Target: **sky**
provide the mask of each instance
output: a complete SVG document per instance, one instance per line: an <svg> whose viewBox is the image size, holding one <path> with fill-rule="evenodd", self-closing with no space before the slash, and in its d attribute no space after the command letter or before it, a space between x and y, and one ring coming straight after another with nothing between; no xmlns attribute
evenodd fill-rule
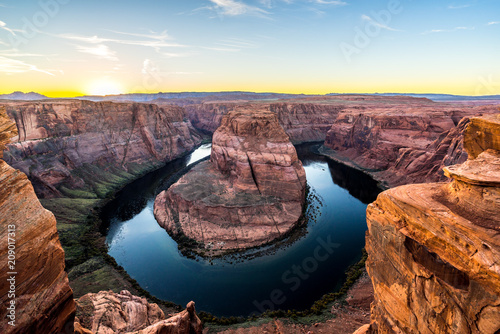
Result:
<svg viewBox="0 0 500 334"><path fill-rule="evenodd" d="M336 93L441 93L465 95L481 95L500 94L500 1L496 0L249 0L138 0L0 0L0 95L17 91L34 91L52 97L67 97L92 94L141 93L194 91L243 91L317 94Z"/></svg>

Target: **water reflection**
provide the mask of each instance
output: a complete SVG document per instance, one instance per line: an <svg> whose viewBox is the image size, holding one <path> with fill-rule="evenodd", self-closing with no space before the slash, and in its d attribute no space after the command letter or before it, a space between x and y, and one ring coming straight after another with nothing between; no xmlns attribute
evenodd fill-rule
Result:
<svg viewBox="0 0 500 334"><path fill-rule="evenodd" d="M184 305L191 300L196 300L198 310L204 310L220 316L245 315L257 312L273 291L278 290L282 292L283 302L272 307L287 309L305 309L324 294L338 288L344 279L344 272L348 266L359 260L364 243L366 201L375 196L378 191L373 180L364 178L364 174L343 169L344 166L329 163L323 157L310 153L311 145L298 146L299 158L303 161L308 183L316 197L312 202L309 213L313 218L297 235L277 244L271 252L263 252L239 262L237 257L228 257L211 261L203 259L194 260L186 258L179 253L176 242L155 222L152 211L155 194L167 184L170 176L175 175L190 163L209 154L210 150L208 145L194 152L191 156L168 165L163 169L150 174L128 186L103 210L103 218L110 224L107 239L110 254L144 288L157 297ZM311 262L322 243L330 246L332 253L324 257L324 261ZM302 266L309 271L300 276L292 270Z"/></svg>

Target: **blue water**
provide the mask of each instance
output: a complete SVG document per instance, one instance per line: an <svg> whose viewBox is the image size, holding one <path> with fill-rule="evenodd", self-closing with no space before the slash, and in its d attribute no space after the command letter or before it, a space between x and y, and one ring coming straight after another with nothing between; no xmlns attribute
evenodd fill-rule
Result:
<svg viewBox="0 0 500 334"><path fill-rule="evenodd" d="M310 152L311 145L298 146L298 152L306 171L307 181L315 197L307 214L310 218L307 226L298 229L289 238L259 252L249 252L252 256L234 256L213 260L187 258L178 251L177 244L157 223L153 215L153 206L155 195L164 188L169 177L186 166L210 154L210 147L206 145L199 148L188 157L170 163L164 168L147 175L123 189L103 211L103 219L109 223L107 242L110 255L145 289L157 297L183 305L194 299L198 311L206 311L218 316L245 316L255 313L260 313L267 309L307 309L324 294L338 289L344 281L346 268L360 260L366 228L365 216L366 204L374 200L378 192L375 182L365 175L341 165L327 161L322 157Z"/></svg>

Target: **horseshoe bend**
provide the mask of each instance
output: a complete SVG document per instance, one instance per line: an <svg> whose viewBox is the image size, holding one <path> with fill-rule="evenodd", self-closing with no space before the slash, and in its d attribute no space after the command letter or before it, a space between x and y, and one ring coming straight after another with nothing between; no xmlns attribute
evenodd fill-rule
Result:
<svg viewBox="0 0 500 334"><path fill-rule="evenodd" d="M174 236L183 235L198 242L200 248L208 250L241 249L257 246L271 241L284 235L294 227L301 217L305 200L306 179L304 169L288 136L279 123L275 114L265 109L243 108L230 112L222 118L221 124L213 135L210 160L202 162L193 168L168 189L159 194L155 201L154 214L159 224Z"/></svg>

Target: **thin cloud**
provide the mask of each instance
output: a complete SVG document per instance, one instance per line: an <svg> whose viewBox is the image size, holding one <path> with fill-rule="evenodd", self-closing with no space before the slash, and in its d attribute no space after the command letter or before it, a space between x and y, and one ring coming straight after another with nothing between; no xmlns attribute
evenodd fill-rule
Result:
<svg viewBox="0 0 500 334"><path fill-rule="evenodd" d="M465 4L461 5L450 5L449 4L448 9L460 9L467 8L473 6L470 4Z"/></svg>
<svg viewBox="0 0 500 334"><path fill-rule="evenodd" d="M154 40L132 40L122 39L104 38L96 36L83 36L71 34L60 34L55 36L57 37L70 40L94 44L111 43L140 46L151 47L157 49L165 47L187 47L177 43L165 42L164 39L160 39L156 36ZM130 34L128 33L121 33L124 34ZM138 33L134 35L139 35Z"/></svg>
<svg viewBox="0 0 500 334"><path fill-rule="evenodd" d="M10 74L23 73L31 71L39 72L53 76L56 76L47 70L40 69L36 66L25 62L20 60L11 59L6 57L0 56L0 72Z"/></svg>
<svg viewBox="0 0 500 334"><path fill-rule="evenodd" d="M146 34L132 33L119 31L113 30L106 30L113 33L118 34L135 37L145 38L150 39L164 41L172 38L168 35L166 30L160 33L150 32L150 34Z"/></svg>
<svg viewBox="0 0 500 334"><path fill-rule="evenodd" d="M324 0L309 0L309 2L313 2L317 4L325 5L329 5L342 6L347 5L347 2L342 1L330 0L332 1Z"/></svg>
<svg viewBox="0 0 500 334"><path fill-rule="evenodd" d="M396 29L381 23L371 18L370 16L362 14L364 15L361 16L362 20L363 20L367 21L376 26L382 29L388 30L391 31L402 31L397 29Z"/></svg>
<svg viewBox="0 0 500 334"><path fill-rule="evenodd" d="M240 49L232 48L216 47L200 47L203 49L215 51L224 52L238 52L242 50Z"/></svg>
<svg viewBox="0 0 500 334"><path fill-rule="evenodd" d="M201 9L208 9L212 10L216 12L222 16L228 16L251 15L264 17L271 13L258 7L253 6L246 4L242 1L230 0L208 0L214 5L205 7Z"/></svg>
<svg viewBox="0 0 500 334"><path fill-rule="evenodd" d="M460 26L462 27L456 27L452 29L435 29L423 32L422 34L424 35L429 34L440 33L453 32L465 30L473 30L476 28L474 27L466 27Z"/></svg>
<svg viewBox="0 0 500 334"><path fill-rule="evenodd" d="M109 49L109 47L103 44L97 44L99 45L91 46L75 45L77 51L93 55L99 58L105 59L113 61L118 61L118 59L115 52Z"/></svg>
<svg viewBox="0 0 500 334"><path fill-rule="evenodd" d="M159 54L166 57L184 57L189 56L189 54L168 52L164 49L173 48L182 48L188 46L177 43L166 41L170 38L165 31L161 33L142 34L116 31L111 31L112 33L136 37L140 37L144 39L107 38L96 36L86 36L71 34L64 34L50 35L58 38L65 39L72 42L78 42L78 44L73 44L77 49L80 52L91 54L104 59L113 60L118 60L116 54L106 45L111 43L125 45L141 47L147 47L152 48ZM86 46L82 45L82 43L90 44Z"/></svg>
<svg viewBox="0 0 500 334"><path fill-rule="evenodd" d="M17 49L9 49L11 50L6 50L0 51L0 56L9 57L51 57L58 56L55 54L50 55L44 54L24 53L19 52ZM1 44L2 44L1 40L0 43Z"/></svg>
<svg viewBox="0 0 500 334"><path fill-rule="evenodd" d="M6 23L2 21L0 21L0 29L1 29L5 30L9 32L13 35L15 36L16 35L14 31L12 29L8 28Z"/></svg>
<svg viewBox="0 0 500 334"><path fill-rule="evenodd" d="M491 22L490 22L486 25L495 25L500 24L500 21L493 21Z"/></svg>
<svg viewBox="0 0 500 334"><path fill-rule="evenodd" d="M229 38L222 40L216 44L221 46L233 48L258 48L258 45L253 42L241 39L235 38Z"/></svg>
<svg viewBox="0 0 500 334"><path fill-rule="evenodd" d="M264 6L268 8L272 8L279 2L283 2L286 4L292 4L293 2L293 0L259 0L260 3Z"/></svg>

